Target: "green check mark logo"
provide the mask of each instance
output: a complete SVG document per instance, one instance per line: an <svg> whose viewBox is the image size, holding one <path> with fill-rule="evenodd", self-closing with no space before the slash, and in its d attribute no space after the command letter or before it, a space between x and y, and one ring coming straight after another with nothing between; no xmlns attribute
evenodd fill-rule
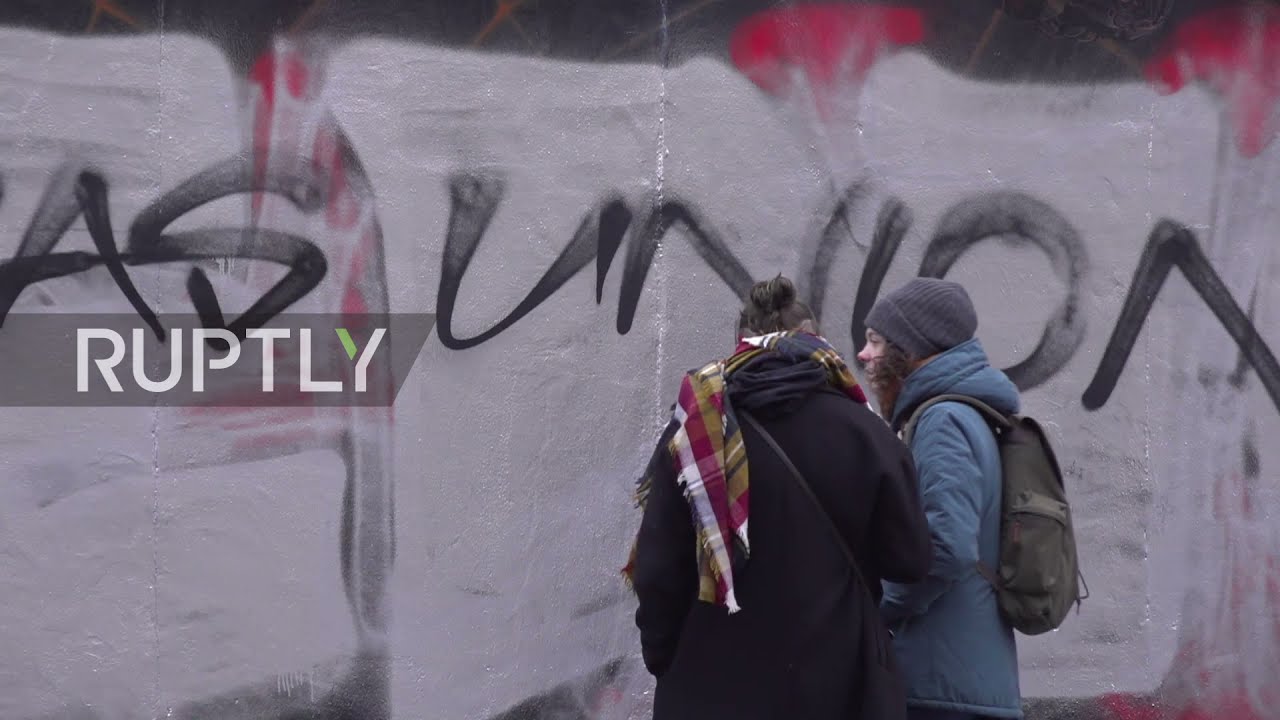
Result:
<svg viewBox="0 0 1280 720"><path fill-rule="evenodd" d="M343 328L337 328L336 332L350 360L354 360L358 351L358 347L353 340L349 332Z"/></svg>

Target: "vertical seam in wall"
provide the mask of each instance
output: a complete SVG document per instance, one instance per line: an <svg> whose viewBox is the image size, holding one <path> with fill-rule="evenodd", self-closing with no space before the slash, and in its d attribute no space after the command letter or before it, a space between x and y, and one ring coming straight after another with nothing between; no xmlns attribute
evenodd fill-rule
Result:
<svg viewBox="0 0 1280 720"><path fill-rule="evenodd" d="M658 226L660 233L663 227L662 216L664 197L666 144L665 123L667 97L666 76L669 58L669 45L667 0L659 0L661 15L659 57L659 93L654 202L659 221ZM666 273L660 270L657 275L661 305L661 310L657 317L657 353L655 373L655 407L660 419L663 407L665 352L665 338L669 294ZM660 235L656 249L656 258L660 262L663 256L662 239Z"/></svg>
<svg viewBox="0 0 1280 720"><path fill-rule="evenodd" d="M1145 483L1150 494L1149 506L1142 529L1143 543L1143 561L1147 571L1144 601L1143 625L1149 628L1152 620L1152 601L1150 547L1150 525L1157 510L1157 493L1151 463L1151 384L1152 380L1151 363L1151 332L1143 333L1144 402L1143 435L1143 470ZM1154 100L1149 107L1148 142L1148 154L1146 170L1147 196L1146 227L1154 227L1151 201L1153 194L1153 179L1155 116L1156 106ZM1147 667L1152 665L1152 647L1148 637L1145 643L1147 650Z"/></svg>
<svg viewBox="0 0 1280 720"><path fill-rule="evenodd" d="M151 617L153 628L153 655L155 666L153 676L153 708L156 713L160 712L161 690L160 674L161 662L161 641L159 629L158 585L160 572L158 546L160 468L158 431L159 427L159 405L153 405L151 429L152 443L152 533L151 544L153 564L153 573L151 585ZM160 0L157 6L159 61L157 67L158 111L152 135L154 141L164 133L165 91L163 76L165 69L165 35L164 30L165 0ZM157 298L157 312L163 312L158 299L159 279L153 285L153 297ZM159 194L159 167L153 194ZM164 162L164 157L157 157L157 165ZM153 142L152 148L160 147L160 143ZM168 341L175 342L171 336Z"/></svg>

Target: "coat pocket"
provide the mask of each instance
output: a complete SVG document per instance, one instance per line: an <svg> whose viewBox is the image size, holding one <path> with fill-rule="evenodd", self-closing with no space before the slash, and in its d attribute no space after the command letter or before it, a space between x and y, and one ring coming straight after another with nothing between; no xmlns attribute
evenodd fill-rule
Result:
<svg viewBox="0 0 1280 720"><path fill-rule="evenodd" d="M855 704L856 716L862 720L906 720L907 714L906 700L907 696L905 679L897 663L890 632L876 621L875 640L863 642L863 669L865 674L861 695Z"/></svg>

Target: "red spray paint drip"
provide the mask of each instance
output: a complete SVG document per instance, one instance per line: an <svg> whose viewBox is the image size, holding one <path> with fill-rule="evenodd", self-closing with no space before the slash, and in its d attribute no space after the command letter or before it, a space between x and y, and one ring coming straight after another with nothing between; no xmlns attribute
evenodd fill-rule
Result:
<svg viewBox="0 0 1280 720"><path fill-rule="evenodd" d="M1273 543L1248 530L1260 524L1251 486L1239 472L1218 478L1212 497L1213 519L1227 531L1216 580L1221 596L1184 625L1186 634L1162 685L1163 714L1153 715L1153 720L1260 720L1273 716L1280 693L1265 681L1280 645L1280 585L1273 572L1280 564L1280 555ZM1238 153L1245 158L1256 158L1271 144L1280 128L1277 104L1280 99L1280 9L1271 6L1241 7L1215 9L1198 15L1179 26L1145 70L1146 77L1161 93L1174 93L1191 83L1202 82L1218 96ZM1114 717L1130 720L1128 716L1115 712Z"/></svg>
<svg viewBox="0 0 1280 720"><path fill-rule="evenodd" d="M376 253L378 238L371 228L357 228L363 217L366 201L354 192L350 175L357 170L347 167L344 152L347 142L334 118L326 112L324 119L315 129L308 156L315 171L327 184L325 215L327 229L336 233L355 234L359 238L349 257L348 283L343 288L339 309L344 313L361 314L369 311L370 305L363 296L367 254ZM262 99L254 115L253 153L255 174L260 178L264 175L272 157L272 127L280 108L277 102L277 71L283 67L284 90L294 100L306 105L319 102L310 90L314 75L298 50L277 51L273 49L263 54L253 65L248 77L259 90ZM263 199L261 193L255 193L253 207L254 222L259 222ZM300 124L291 128L295 132L305 132Z"/></svg>
<svg viewBox="0 0 1280 720"><path fill-rule="evenodd" d="M1269 571L1278 562L1275 550L1264 540L1247 532L1236 531L1227 538L1232 550L1221 558L1219 585L1226 593L1205 623L1196 623L1196 636L1181 649L1170 672L1173 687L1194 698L1177 716L1177 720L1215 720L1222 718L1245 720L1264 720L1263 712L1271 713L1278 696L1273 689L1250 687L1250 676L1259 677L1259 658L1240 652L1252 642L1255 650L1261 646L1280 647L1280 593ZM1238 528L1259 522L1248 481L1238 472L1219 478L1214 487L1212 509L1214 520L1228 528ZM1261 614L1250 615L1249 598L1261 598L1264 608Z"/></svg>
<svg viewBox="0 0 1280 720"><path fill-rule="evenodd" d="M736 67L754 83L770 94L783 97L791 88L792 71L797 68L804 73L823 117L829 117L831 94L843 88L861 86L868 72L881 56L900 47L921 43L926 35L923 13L917 9L870 5L810 4L764 11L751 16L735 29L730 44L730 56Z"/></svg>
<svg viewBox="0 0 1280 720"><path fill-rule="evenodd" d="M316 242L327 257L329 284L312 290L321 295L315 311L351 315L345 326L358 333L364 332L365 313L387 312L382 271L382 242L371 195L358 190L368 185L348 140L333 114L323 104L323 68L295 47L272 46L255 61L247 74L252 122L251 142L254 178L259 185L274 164L305 162L324 190L322 213L308 220L310 241ZM250 435L235 442L237 448L267 449L287 446L299 437L313 437L316 431L305 428L320 411L327 418L350 416L351 410L339 407L319 409L297 388L277 386L274 401L294 404L283 407L265 407L257 388L244 388L243 397L224 395L208 406L185 408L186 416L216 425L223 431ZM264 192L252 193L251 220L255 227L274 211L273 203L281 203ZM390 423L394 416L392 407L373 409ZM277 372L288 368L277 350ZM389 395L392 381L389 375L376 381L386 383ZM260 430L264 424L275 428L274 433Z"/></svg>
<svg viewBox="0 0 1280 720"><path fill-rule="evenodd" d="M1280 120L1275 112L1280 96L1280 9L1274 6L1221 8L1203 13L1180 25L1169 40L1164 50L1146 65L1145 76L1160 92L1173 93L1195 81L1204 82L1215 91L1225 104L1239 151L1244 157L1256 157L1275 138Z"/></svg>
<svg viewBox="0 0 1280 720"><path fill-rule="evenodd" d="M284 62L286 91L295 99L302 100L310 76L305 61L294 51L281 59L273 52L265 52L252 66L248 74L253 87L261 93L261 106L254 116L252 147L253 151L255 180L259 182L266 175L268 157L272 139L272 123L276 106L276 62ZM254 193L252 199L253 220L255 224L259 221L262 209L263 193Z"/></svg>

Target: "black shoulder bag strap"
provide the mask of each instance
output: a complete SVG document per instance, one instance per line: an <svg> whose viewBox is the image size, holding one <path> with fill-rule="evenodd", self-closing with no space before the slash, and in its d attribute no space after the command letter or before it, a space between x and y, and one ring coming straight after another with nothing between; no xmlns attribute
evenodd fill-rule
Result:
<svg viewBox="0 0 1280 720"><path fill-rule="evenodd" d="M891 642L892 634L881 621L873 593L861 571L855 555L812 489L798 469L770 434L749 414L739 411L740 415L755 429L785 465L825 520L854 573L866 597L866 612L860 613L863 631L868 639L863 641L861 648L865 675L853 701L854 716L871 720L907 720L906 690L904 677L898 669Z"/></svg>
<svg viewBox="0 0 1280 720"><path fill-rule="evenodd" d="M750 414L741 411L737 412L756 430L781 460L816 507L828 526L852 568L859 582L866 591L874 605L874 595L862 574L856 557L837 527L806 480L784 450L779 446L771 435Z"/></svg>

